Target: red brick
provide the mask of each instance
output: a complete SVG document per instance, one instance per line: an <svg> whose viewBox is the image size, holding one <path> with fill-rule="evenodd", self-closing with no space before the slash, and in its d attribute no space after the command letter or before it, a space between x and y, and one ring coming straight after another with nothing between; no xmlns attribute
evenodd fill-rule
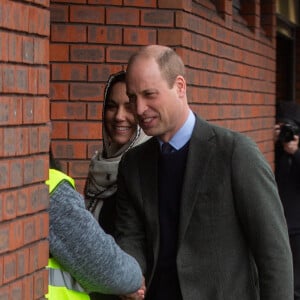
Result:
<svg viewBox="0 0 300 300"><path fill-rule="evenodd" d="M86 81L87 77L87 69L86 65L82 64L78 64L74 65L70 64L65 64L61 63L59 64L52 64L51 68L52 72L51 71L52 76L52 80L62 81Z"/></svg>
<svg viewBox="0 0 300 300"><path fill-rule="evenodd" d="M68 2L66 3L70 4L82 4L87 3L88 0L68 0ZM55 0L55 2L60 3L65 3L67 2L64 0Z"/></svg>
<svg viewBox="0 0 300 300"><path fill-rule="evenodd" d="M24 124L28 124L33 123L34 115L33 116L34 110L34 103L33 98L25 97L27 98L23 98L23 120Z"/></svg>
<svg viewBox="0 0 300 300"><path fill-rule="evenodd" d="M86 142L80 142L68 141L70 142L62 141L53 141L52 144L53 150L55 151L57 160L58 159L63 159L61 158L68 159L85 159L87 150L86 149Z"/></svg>
<svg viewBox="0 0 300 300"><path fill-rule="evenodd" d="M17 277L19 278L29 273L29 250L28 248L24 248L22 249L17 251L16 253L17 271Z"/></svg>
<svg viewBox="0 0 300 300"><path fill-rule="evenodd" d="M9 37L9 33L2 31L0 33L0 56L2 61L8 61L8 57L9 49L8 50L9 45L8 41Z"/></svg>
<svg viewBox="0 0 300 300"><path fill-rule="evenodd" d="M52 133L51 135L53 139L67 139L68 137L68 123L65 121L62 122L54 121L52 123Z"/></svg>
<svg viewBox="0 0 300 300"><path fill-rule="evenodd" d="M40 184L40 186L35 188L31 190L31 197L29 203L29 209L32 213L44 210L48 208L49 202L49 191L48 186L47 186L43 183L44 184Z"/></svg>
<svg viewBox="0 0 300 300"><path fill-rule="evenodd" d="M178 29L160 29L158 32L158 44L162 45L175 46L183 45L191 47L193 45L194 49L195 47L195 38L192 43L192 38L193 38L191 33ZM203 47L203 44L201 44L201 47Z"/></svg>
<svg viewBox="0 0 300 300"><path fill-rule="evenodd" d="M3 253L9 250L10 250L10 232L9 223L0 223L0 253Z"/></svg>
<svg viewBox="0 0 300 300"><path fill-rule="evenodd" d="M101 134L99 129L99 125L94 123L73 122L72 122L69 126L69 138L72 139L83 139L87 140L92 139L99 139L101 138Z"/></svg>
<svg viewBox="0 0 300 300"><path fill-rule="evenodd" d="M97 43L106 44L104 43L113 44L121 44L122 42L122 28L118 27L98 26L92 26L92 25L88 27L88 42L91 43Z"/></svg>
<svg viewBox="0 0 300 300"><path fill-rule="evenodd" d="M38 86L37 88L38 82L38 69L33 67L28 67L28 77L30 78L29 82L28 93L31 94L37 94L38 92Z"/></svg>
<svg viewBox="0 0 300 300"><path fill-rule="evenodd" d="M49 42L48 38L34 38L34 63L37 64L45 64L45 65L49 63Z"/></svg>
<svg viewBox="0 0 300 300"><path fill-rule="evenodd" d="M34 100L34 122L37 124L41 123L45 123L49 121L50 111L50 106L49 99L46 97L35 97Z"/></svg>
<svg viewBox="0 0 300 300"><path fill-rule="evenodd" d="M49 149L50 140L51 136L50 129L51 131L50 126L47 126L47 125L43 127L40 127L38 131L39 135L39 148L40 152L47 152ZM48 99L46 99L48 103L49 105Z"/></svg>
<svg viewBox="0 0 300 300"><path fill-rule="evenodd" d="M61 61L65 61L65 62L69 60L69 45L61 44L55 44L51 43L50 46L50 61L54 61L57 62Z"/></svg>
<svg viewBox="0 0 300 300"><path fill-rule="evenodd" d="M39 258L38 265L40 269L41 269L48 265L49 251L49 244L48 240L43 240L38 243Z"/></svg>
<svg viewBox="0 0 300 300"><path fill-rule="evenodd" d="M107 24L111 24L118 25L116 24L123 25L139 25L139 10L134 8L128 8L124 7L118 8L114 7L114 8L111 7L106 9L106 22Z"/></svg>
<svg viewBox="0 0 300 300"><path fill-rule="evenodd" d="M23 287L22 282L23 281L19 280L14 282L10 285L10 292L12 299L17 300L23 300L24 298Z"/></svg>
<svg viewBox="0 0 300 300"><path fill-rule="evenodd" d="M122 5L123 0L87 0L88 2L88 4L93 4L108 5Z"/></svg>
<svg viewBox="0 0 300 300"><path fill-rule="evenodd" d="M24 160L24 184L28 184L33 182L34 178L34 159L30 157L29 157Z"/></svg>
<svg viewBox="0 0 300 300"><path fill-rule="evenodd" d="M40 212L40 213L35 215L37 230L37 237L39 240L48 238L49 232L49 216L47 212ZM47 187L46 184L45 187ZM49 198L48 195L47 197ZM42 267L41 265L40 267Z"/></svg>
<svg viewBox="0 0 300 300"><path fill-rule="evenodd" d="M43 295L47 293L48 287L48 273L46 269L39 271L34 274L34 299L38 299L42 297L43 297Z"/></svg>
<svg viewBox="0 0 300 300"><path fill-rule="evenodd" d="M31 128L31 130L29 132L29 152L32 153L37 153L38 151L38 129L36 128Z"/></svg>
<svg viewBox="0 0 300 300"><path fill-rule="evenodd" d="M70 42L85 42L87 41L86 32L86 26L84 25L72 25L56 24L52 24L51 28L51 41L54 42L65 42L63 43Z"/></svg>
<svg viewBox="0 0 300 300"><path fill-rule="evenodd" d="M69 97L69 84L67 83L63 83L51 82L50 87L50 96L51 100L61 100L68 99Z"/></svg>
<svg viewBox="0 0 300 300"><path fill-rule="evenodd" d="M50 85L49 80L50 82L49 74L49 70L45 68L39 68L38 73L38 93L41 94L48 95L49 93L49 87Z"/></svg>
<svg viewBox="0 0 300 300"><path fill-rule="evenodd" d="M128 60L133 53L137 51L138 47L123 47L111 46L106 48L106 58L107 62L114 62L127 64Z"/></svg>
<svg viewBox="0 0 300 300"><path fill-rule="evenodd" d="M2 75L3 79L2 84L2 88L3 92L5 92L10 93L15 92L15 66L9 65L5 65L3 68L3 73Z"/></svg>
<svg viewBox="0 0 300 300"><path fill-rule="evenodd" d="M28 153L29 148L28 141L28 128L20 127L17 130L16 135L16 139L18 142L16 148L16 155L27 155Z"/></svg>
<svg viewBox="0 0 300 300"><path fill-rule="evenodd" d="M174 14L172 11L164 10L145 10L141 12L141 26L153 26L158 27L156 26L163 27L173 27L175 18L174 19Z"/></svg>
<svg viewBox="0 0 300 300"><path fill-rule="evenodd" d="M79 177L85 178L88 171L89 162L87 161L71 161L69 164L69 170L68 174L72 177L74 178ZM76 185L78 190L78 182L76 179Z"/></svg>
<svg viewBox="0 0 300 300"><path fill-rule="evenodd" d="M170 9L180 9L182 10L191 12L192 10L192 2L194 1L188 0L189 1L175 0L158 0L158 6L159 8Z"/></svg>
<svg viewBox="0 0 300 300"><path fill-rule="evenodd" d="M48 11L44 9L33 6L29 6L29 24L28 29L30 33L33 33L38 34L43 36L47 36L49 35L50 21L50 16L49 11Z"/></svg>
<svg viewBox="0 0 300 300"><path fill-rule="evenodd" d="M104 47L100 46L84 45L71 45L70 52L70 57L71 61L77 62L81 62L85 61L86 62L103 62L104 60Z"/></svg>
<svg viewBox="0 0 300 300"><path fill-rule="evenodd" d="M10 298L10 294L9 285L6 285L1 287L0 285L0 294L2 299L0 300L4 299L2 300L9 300Z"/></svg>
<svg viewBox="0 0 300 300"><path fill-rule="evenodd" d="M85 183L86 181L85 177L81 176L85 179L76 178L76 190L81 194L83 194L84 190Z"/></svg>
<svg viewBox="0 0 300 300"><path fill-rule="evenodd" d="M0 144L3 145L4 143L4 128L2 127L0 127ZM4 150L3 148L5 147L0 147L0 157L4 157ZM1 183L0 184L0 189L1 187ZM1 112L0 114L1 116ZM1 175L0 177L1 178ZM0 180L1 182L1 179Z"/></svg>
<svg viewBox="0 0 300 300"><path fill-rule="evenodd" d="M1 291L1 287L3 284L3 256L0 256L0 294L2 295Z"/></svg>
<svg viewBox="0 0 300 300"><path fill-rule="evenodd" d="M6 220L11 219L16 217L16 192L4 192L3 195L2 200L3 198L3 215L2 213L3 220Z"/></svg>
<svg viewBox="0 0 300 300"><path fill-rule="evenodd" d="M34 172L35 182L43 182L48 178L49 160L48 154L43 154L45 155L40 155L35 157L34 164Z"/></svg>
<svg viewBox="0 0 300 300"><path fill-rule="evenodd" d="M13 238L11 239L10 240L10 249L12 249L14 250L23 246L24 244L23 221L22 219L18 220L18 219L10 223L10 233Z"/></svg>
<svg viewBox="0 0 300 300"><path fill-rule="evenodd" d="M68 22L69 16L69 6L65 5L52 4L50 7L50 13L51 23L58 22Z"/></svg>
<svg viewBox="0 0 300 300"><path fill-rule="evenodd" d="M8 57L9 61L14 62L21 62L22 60L22 36L18 35L14 33L15 34L10 34L8 37L8 44L9 42L8 49Z"/></svg>
<svg viewBox="0 0 300 300"><path fill-rule="evenodd" d="M22 62L27 63L33 63L34 59L34 40L32 37L24 36L21 38L23 39L22 42Z"/></svg>
<svg viewBox="0 0 300 300"><path fill-rule="evenodd" d="M6 255L4 256L3 261L3 283L5 284L15 279L16 277L16 256L13 252L12 254Z"/></svg>
<svg viewBox="0 0 300 300"><path fill-rule="evenodd" d="M91 103L87 105L87 119L90 120L100 120L102 117L102 110L103 106L102 103Z"/></svg>
<svg viewBox="0 0 300 300"><path fill-rule="evenodd" d="M28 68L24 66L16 66L15 69L15 92L18 93L23 94L28 93L29 83L29 77Z"/></svg>
<svg viewBox="0 0 300 300"><path fill-rule="evenodd" d="M124 0L124 6L147 7L152 7L152 8L156 7L157 3L156 2L158 1L154 0Z"/></svg>
<svg viewBox="0 0 300 300"><path fill-rule="evenodd" d="M62 103L52 103L51 107L52 109L51 119L54 120L58 119L63 120L63 119L68 120L66 119L84 120L86 117L86 111L85 107L83 107L82 103L74 103L70 102L64 103L60 102Z"/></svg>
<svg viewBox="0 0 300 300"><path fill-rule="evenodd" d="M132 45L142 45L155 44L157 39L156 29L149 29L129 28L124 28L124 40L125 44Z"/></svg>
<svg viewBox="0 0 300 300"><path fill-rule="evenodd" d="M77 5L79 6L70 6L70 21L72 22L85 23L94 23L99 24L104 23L104 8L100 6L83 6Z"/></svg>
<svg viewBox="0 0 300 300"><path fill-rule="evenodd" d="M36 225L35 218L33 217L28 217L23 221L24 223L24 243L25 245L33 242L37 240L37 230L38 230ZM30 264L29 264L31 268L30 271L31 272L35 270L33 262L33 258L31 256L30 260Z"/></svg>
<svg viewBox="0 0 300 300"><path fill-rule="evenodd" d="M27 276L25 277L23 283L24 281L23 285L25 298L24 300L30 300L34 299L33 292L33 275L29 276Z"/></svg>
<svg viewBox="0 0 300 300"><path fill-rule="evenodd" d="M106 82L111 74L119 72L123 68L119 65L99 64L89 64L88 67L88 81L101 81Z"/></svg>
<svg viewBox="0 0 300 300"><path fill-rule="evenodd" d="M4 155L7 156L11 156L15 155L16 151L16 143L15 136L16 128L10 127L6 127L8 128L4 128Z"/></svg>
<svg viewBox="0 0 300 300"><path fill-rule="evenodd" d="M23 189L18 189L17 194L17 215L19 216L24 215L28 213L29 193L29 188L21 188ZM24 182L26 182L25 179L24 177ZM23 169L26 171L26 168ZM24 165L26 166L26 162Z"/></svg>
<svg viewBox="0 0 300 300"><path fill-rule="evenodd" d="M100 84L94 83L71 83L70 86L70 99L73 100L85 100L98 101L102 98L104 86Z"/></svg>
<svg viewBox="0 0 300 300"><path fill-rule="evenodd" d="M15 125L19 124L19 123L22 118L22 99L21 99L17 97L0 97L0 124L5 125Z"/></svg>
<svg viewBox="0 0 300 300"><path fill-rule="evenodd" d="M3 193L4 195L3 191L0 195L0 222L2 222L3 218L3 213L4 207L3 209L4 203L4 197ZM1 277L1 273L0 271L0 275ZM1 281L0 284L1 286Z"/></svg>

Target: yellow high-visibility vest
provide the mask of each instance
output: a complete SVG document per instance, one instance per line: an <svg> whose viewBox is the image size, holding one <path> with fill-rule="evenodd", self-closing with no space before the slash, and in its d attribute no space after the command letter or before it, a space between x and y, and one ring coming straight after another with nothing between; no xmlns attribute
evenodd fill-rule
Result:
<svg viewBox="0 0 300 300"><path fill-rule="evenodd" d="M89 296L80 285L68 272L63 269L57 261L53 258L49 258L47 267L49 274L48 293L46 296L47 299L54 300L90 300ZM75 189L75 183L73 179L62 172L54 169L49 169L49 178L46 182L49 186L49 193L51 194L61 182L65 180L71 184Z"/></svg>

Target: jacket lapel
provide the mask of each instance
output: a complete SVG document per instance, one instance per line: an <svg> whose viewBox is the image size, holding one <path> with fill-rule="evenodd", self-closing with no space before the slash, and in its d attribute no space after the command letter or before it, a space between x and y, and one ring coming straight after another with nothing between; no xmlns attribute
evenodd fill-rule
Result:
<svg viewBox="0 0 300 300"><path fill-rule="evenodd" d="M196 116L196 122L190 142L189 149L182 193L181 205L179 221L179 235L178 240L179 246L182 241L191 217L199 192L206 187L206 179L205 175L209 166L209 162L212 154L215 150L214 133L209 124Z"/></svg>

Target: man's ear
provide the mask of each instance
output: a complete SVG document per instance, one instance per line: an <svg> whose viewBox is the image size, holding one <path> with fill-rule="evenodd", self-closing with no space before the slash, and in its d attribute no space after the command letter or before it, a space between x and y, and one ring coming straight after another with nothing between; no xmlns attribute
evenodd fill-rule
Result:
<svg viewBox="0 0 300 300"><path fill-rule="evenodd" d="M186 94L186 82L183 76L179 75L176 78L175 82L176 90L179 96L180 97L184 97Z"/></svg>

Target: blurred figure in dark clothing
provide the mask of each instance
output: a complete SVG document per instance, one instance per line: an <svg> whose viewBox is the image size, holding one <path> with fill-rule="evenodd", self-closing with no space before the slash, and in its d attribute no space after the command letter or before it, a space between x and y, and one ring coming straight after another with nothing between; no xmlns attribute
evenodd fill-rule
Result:
<svg viewBox="0 0 300 300"><path fill-rule="evenodd" d="M298 104L294 103L287 103L285 107L281 106L278 115L278 120L275 126L275 174L280 196L282 201L288 226L291 248L293 256L294 272L294 300L300 300L300 158L299 139L300 125L299 121L300 117L296 114L300 111Z"/></svg>

